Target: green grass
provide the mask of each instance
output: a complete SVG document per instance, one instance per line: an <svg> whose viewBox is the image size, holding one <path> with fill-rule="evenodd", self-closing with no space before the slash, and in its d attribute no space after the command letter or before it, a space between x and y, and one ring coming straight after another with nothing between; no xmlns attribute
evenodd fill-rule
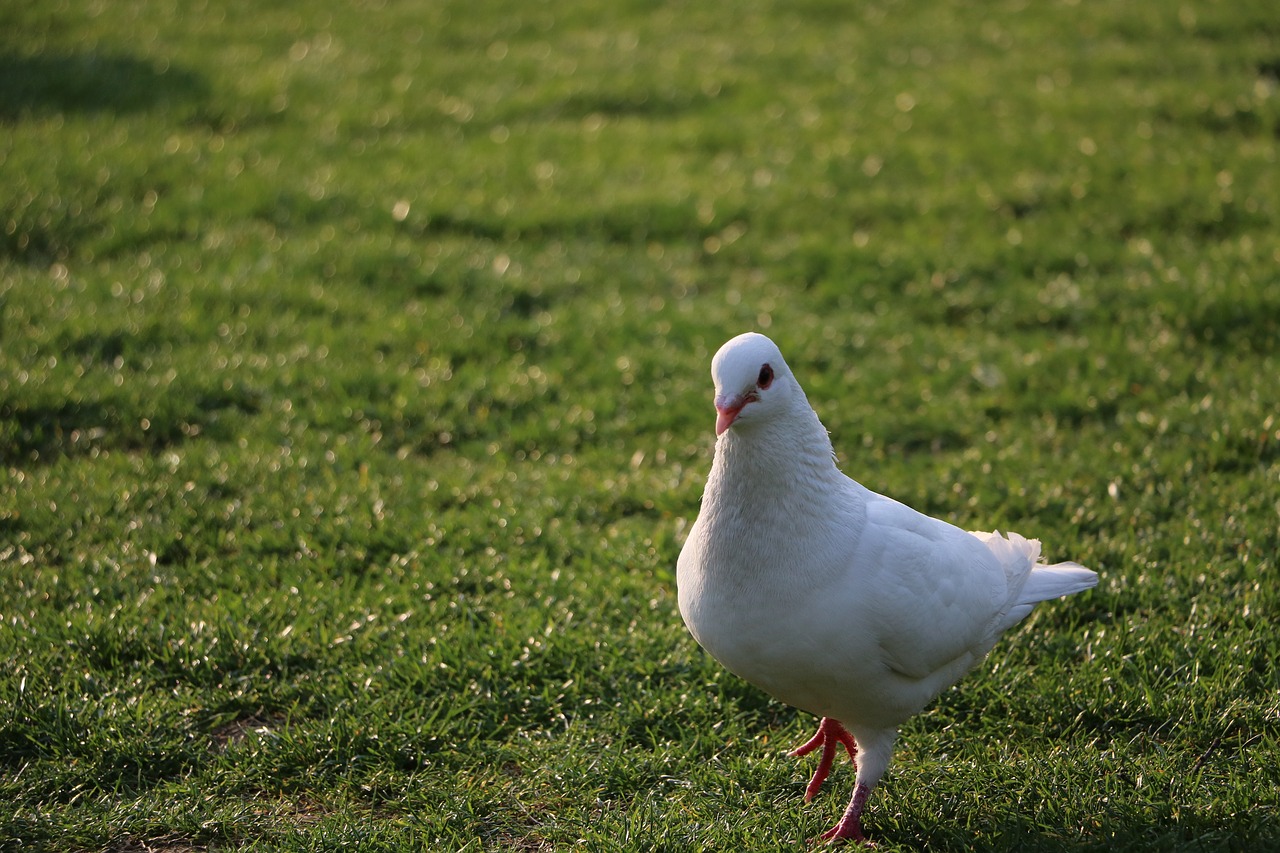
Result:
<svg viewBox="0 0 1280 853"><path fill-rule="evenodd" d="M800 800L812 763L784 757L814 723L723 672L686 635L675 605L674 560L697 507L713 444L708 359L731 334L762 327L778 341L832 433L845 470L864 483L966 527L1017 529L1101 572L1097 591L1042 607L963 683L910 723L864 824L883 850L1257 850L1280 846L1280 361L1280 21L1271 2L1097 3L626 3L374 2L321 4L62 1L0 4L0 849L42 850L796 850L837 819L853 780L844 767L810 806Z"/></svg>

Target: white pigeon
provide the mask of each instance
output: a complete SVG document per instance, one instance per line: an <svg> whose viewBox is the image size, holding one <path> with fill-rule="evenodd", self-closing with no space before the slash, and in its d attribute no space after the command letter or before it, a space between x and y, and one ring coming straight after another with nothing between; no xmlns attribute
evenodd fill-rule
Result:
<svg viewBox="0 0 1280 853"><path fill-rule="evenodd" d="M1098 575L1074 563L1039 564L1040 542L1014 534L967 532L865 488L837 469L829 436L772 340L749 332L729 340L711 363L717 413L715 454L698 517L679 556L677 572L679 610L695 640L726 668L782 701L822 717L816 736L791 754L801 756L822 746L822 759L806 791L806 802L820 789L840 745L854 758L857 772L853 796L839 823L821 837L865 842L860 819L867 798L887 768L900 725L982 660L1003 632L1025 617L1036 603L1094 587Z"/></svg>

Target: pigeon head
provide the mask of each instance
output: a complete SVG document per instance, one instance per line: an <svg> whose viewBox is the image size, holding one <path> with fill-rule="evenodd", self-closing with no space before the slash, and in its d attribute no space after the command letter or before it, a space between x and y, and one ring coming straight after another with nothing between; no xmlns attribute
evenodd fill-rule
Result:
<svg viewBox="0 0 1280 853"><path fill-rule="evenodd" d="M736 424L741 428L749 424L767 421L773 415L787 408L796 386L790 371L776 345L766 336L756 333L744 333L726 342L713 358L711 370L715 388L715 406L717 411L716 434L720 435Z"/></svg>

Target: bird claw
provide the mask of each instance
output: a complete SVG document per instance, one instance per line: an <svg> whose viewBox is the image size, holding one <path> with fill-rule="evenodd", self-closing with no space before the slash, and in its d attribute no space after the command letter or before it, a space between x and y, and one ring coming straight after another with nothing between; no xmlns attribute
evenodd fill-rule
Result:
<svg viewBox="0 0 1280 853"><path fill-rule="evenodd" d="M856 784L854 792L848 807L837 824L821 836L820 840L832 843L839 841L847 841L866 847L875 847L873 843L867 840L862 833L860 818L870 790L865 784Z"/></svg>
<svg viewBox="0 0 1280 853"><path fill-rule="evenodd" d="M857 748L854 738L838 721L831 718L822 718L815 736L789 754L794 757L804 756L821 746L822 754L819 764L806 788L804 800L808 803L819 792L832 767L838 745L843 745L851 758L855 760Z"/></svg>
<svg viewBox="0 0 1280 853"><path fill-rule="evenodd" d="M862 836L837 836L829 835L830 831L810 840L811 844L817 845L821 844L831 846L842 845L846 844L855 845L859 847L873 850L877 848L875 842L868 840Z"/></svg>
<svg viewBox="0 0 1280 853"><path fill-rule="evenodd" d="M855 826L844 834L839 833L843 821L814 839L814 843L823 842L827 844L836 844L846 842L869 848L876 848L874 842L870 841L861 833L860 828Z"/></svg>

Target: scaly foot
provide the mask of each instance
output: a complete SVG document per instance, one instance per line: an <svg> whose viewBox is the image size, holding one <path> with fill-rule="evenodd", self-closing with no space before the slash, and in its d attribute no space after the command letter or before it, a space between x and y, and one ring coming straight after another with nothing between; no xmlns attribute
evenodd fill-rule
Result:
<svg viewBox="0 0 1280 853"><path fill-rule="evenodd" d="M843 726L840 722L832 718L823 718L814 737L804 744L792 751L789 755L797 757L806 755L821 745L823 750L819 765L806 788L805 801L809 801L817 794L828 775L832 766L838 745L843 744L851 759L855 759L857 748L854 738Z"/></svg>
<svg viewBox="0 0 1280 853"><path fill-rule="evenodd" d="M862 835L860 823L860 817L870 790L865 784L857 784L849 805L837 825L822 835L819 839L828 841L845 840L858 844L870 847L875 846Z"/></svg>

